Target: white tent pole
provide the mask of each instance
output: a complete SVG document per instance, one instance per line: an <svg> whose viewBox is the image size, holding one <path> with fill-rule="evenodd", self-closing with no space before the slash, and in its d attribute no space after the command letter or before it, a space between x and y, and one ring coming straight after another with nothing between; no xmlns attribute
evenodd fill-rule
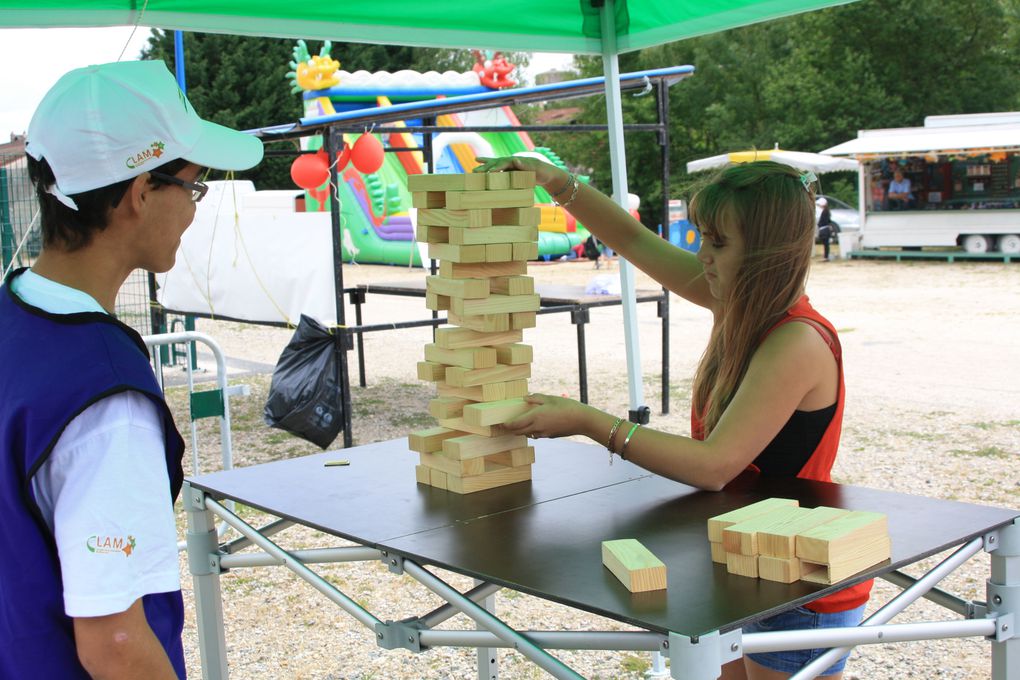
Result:
<svg viewBox="0 0 1020 680"><path fill-rule="evenodd" d="M601 13L602 53L607 110L607 117L614 200L626 210L628 206L628 188L620 87L619 82L619 69L615 28L615 0L605 0ZM636 313L635 277L632 265L621 257L619 270L621 281L622 303L629 390L629 400L631 415L635 415L644 404L642 375Z"/></svg>

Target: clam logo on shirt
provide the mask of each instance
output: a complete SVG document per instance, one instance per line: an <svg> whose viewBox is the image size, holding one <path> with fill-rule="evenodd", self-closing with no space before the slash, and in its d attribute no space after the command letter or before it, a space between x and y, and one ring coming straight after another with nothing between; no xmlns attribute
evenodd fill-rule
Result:
<svg viewBox="0 0 1020 680"><path fill-rule="evenodd" d="M125 163L128 168L134 169L146 163L151 160L160 158L163 155L166 143L160 140L155 140L146 148L141 151L126 158Z"/></svg>
<svg viewBox="0 0 1020 680"><path fill-rule="evenodd" d="M88 538L86 544L87 549L91 552L97 554L124 553L125 556L130 557L136 546L136 541L134 536L128 535L126 537L118 536L94 535Z"/></svg>

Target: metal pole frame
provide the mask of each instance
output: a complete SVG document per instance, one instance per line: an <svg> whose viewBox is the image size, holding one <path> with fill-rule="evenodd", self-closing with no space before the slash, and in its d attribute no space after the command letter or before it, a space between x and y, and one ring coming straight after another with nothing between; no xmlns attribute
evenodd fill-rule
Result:
<svg viewBox="0 0 1020 680"><path fill-rule="evenodd" d="M451 646L478 649L478 680L494 680L498 674L497 648L515 649L554 677L576 680L581 677L545 650L549 649L659 652L670 656L672 678L717 679L722 665L747 653L838 646L791 677L795 680L814 678L848 648L857 645L982 636L992 641L992 680L1008 680L1020 661L1020 638L1015 636L1014 625L1020 605L1020 520L964 544L876 612L859 627L744 634L738 629L693 637L649 631L516 631L493 614L493 597L503 586L476 580L475 586L463 594L417 563L385 548L355 547L286 551L267 537L294 523L290 520L274 520L261 529L255 529L214 498L185 481L182 497L188 516L188 562L193 579L203 677L207 680L227 679L221 593L219 575L227 569L284 565L375 633L379 647L422 652L432 647ZM381 560L394 575L408 574L448 603L420 616L385 623L305 565L312 564ZM988 607L982 603L969 608L970 615L964 620L887 625L890 619L918 599L926 596L936 584L983 548L992 554L991 576L988 582ZM478 630L436 630L432 629L460 612L475 620ZM218 546L214 519L218 517L244 537L223 546ZM261 553L231 554L250 544L263 549ZM953 602L950 611L958 612L959 607Z"/></svg>

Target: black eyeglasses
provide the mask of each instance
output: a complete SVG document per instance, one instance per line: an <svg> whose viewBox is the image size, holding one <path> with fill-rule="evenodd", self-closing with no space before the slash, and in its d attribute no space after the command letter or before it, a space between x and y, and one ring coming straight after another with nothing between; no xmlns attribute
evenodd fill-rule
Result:
<svg viewBox="0 0 1020 680"><path fill-rule="evenodd" d="M149 174L163 182L179 185L192 192L191 200L195 203L201 201L208 191L209 186L202 182L189 182L175 176L155 171L150 171Z"/></svg>

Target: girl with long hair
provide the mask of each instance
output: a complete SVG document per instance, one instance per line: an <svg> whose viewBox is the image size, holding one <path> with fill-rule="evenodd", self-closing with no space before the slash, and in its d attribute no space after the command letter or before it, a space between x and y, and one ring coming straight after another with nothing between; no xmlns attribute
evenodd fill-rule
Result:
<svg viewBox="0 0 1020 680"><path fill-rule="evenodd" d="M698 488L717 491L750 467L765 475L829 481L841 430L844 394L841 352L835 328L811 306L804 291L815 239L813 176L771 161L735 165L722 171L690 200L689 218L703 237L698 255L670 246L606 196L556 167L528 157L486 159L475 171L527 170L536 172L537 182L606 244L672 292L713 312L713 328L694 378L691 438L642 427L572 399L534 393L527 398L534 408L505 426L511 432L535 437L586 436L629 461L655 473ZM858 625L871 588L870 580L753 625L744 632ZM724 678L766 680L788 677L825 650L803 650L751 655L724 667ZM839 679L846 657L828 669L823 677Z"/></svg>

